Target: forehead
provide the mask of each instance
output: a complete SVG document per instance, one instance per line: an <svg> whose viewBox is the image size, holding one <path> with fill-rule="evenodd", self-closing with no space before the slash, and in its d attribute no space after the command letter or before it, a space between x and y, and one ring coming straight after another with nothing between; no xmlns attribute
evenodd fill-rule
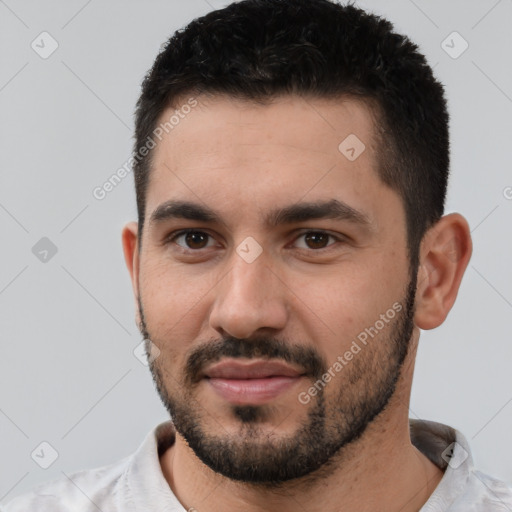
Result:
<svg viewBox="0 0 512 512"><path fill-rule="evenodd" d="M273 98L270 102L263 104L221 96L208 97L200 96L192 100L186 97L162 114L158 126L168 126L154 150L152 169L147 192L146 218L161 203L170 199L185 199L225 209L236 207L239 216L248 211L255 212L302 200L326 200L335 198L371 213L372 200L380 193L394 193L382 183L376 171L377 163L376 144L374 134L374 118L368 104L352 99L325 99L288 96Z"/></svg>
<svg viewBox="0 0 512 512"><path fill-rule="evenodd" d="M283 152L286 148L299 159L307 152L311 153L310 159L319 153L336 158L340 156L339 144L349 135L355 136L370 150L364 155L363 161L375 157L374 126L372 111L366 102L345 97L333 99L300 97L291 95L274 97L262 103L220 95L183 98L171 108L164 110L158 124L165 127L166 121L172 121L163 134L163 144L159 144L156 154L167 148L177 149L185 142L188 149L197 149L194 153L180 151L175 154L176 162L186 162L205 154L214 155L217 160L230 159L250 151L249 146L266 146L266 155L271 153L271 145L280 145L279 152ZM194 101L195 107L189 106Z"/></svg>

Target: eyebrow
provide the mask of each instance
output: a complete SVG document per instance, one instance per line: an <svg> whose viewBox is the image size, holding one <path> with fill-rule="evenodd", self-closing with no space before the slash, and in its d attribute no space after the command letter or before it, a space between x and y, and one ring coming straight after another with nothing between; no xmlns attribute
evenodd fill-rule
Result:
<svg viewBox="0 0 512 512"><path fill-rule="evenodd" d="M343 202L335 199L326 201L306 202L293 204L272 210L265 217L265 224L270 227L296 223L319 219L329 219L346 221L369 228L372 224L368 215L361 211L357 210ZM166 221L177 218L209 223L214 223L226 225L225 221L213 210L203 205L189 201L169 200L158 206L151 215L149 224L159 224Z"/></svg>

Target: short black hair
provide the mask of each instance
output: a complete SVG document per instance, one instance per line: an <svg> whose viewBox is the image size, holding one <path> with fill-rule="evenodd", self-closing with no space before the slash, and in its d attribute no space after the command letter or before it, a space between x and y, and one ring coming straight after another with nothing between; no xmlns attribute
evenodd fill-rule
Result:
<svg viewBox="0 0 512 512"><path fill-rule="evenodd" d="M144 80L136 111L134 170L140 238L145 218L146 194L150 175L152 150L142 157L139 150L152 136L162 113L186 95L217 94L259 102L286 94L333 99L347 97L357 98L367 103L376 114L375 133L378 143L378 174L383 182L396 191L403 201L407 224L407 239L411 264L416 265L420 243L426 231L443 215L449 169L449 120L443 86L435 77L424 56L406 36L395 33L389 21L349 4L344 5L327 0L243 0L195 19L183 29L179 30L167 41Z"/></svg>

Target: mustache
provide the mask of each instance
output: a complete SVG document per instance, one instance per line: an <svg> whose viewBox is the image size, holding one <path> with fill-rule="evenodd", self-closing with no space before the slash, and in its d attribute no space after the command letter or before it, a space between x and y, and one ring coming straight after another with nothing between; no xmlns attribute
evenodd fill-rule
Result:
<svg viewBox="0 0 512 512"><path fill-rule="evenodd" d="M206 367L224 358L247 358L280 359L287 363L296 365L301 369L305 376L311 377L314 381L318 380L327 372L328 366L326 362L314 348L282 341L268 336L257 336L246 339L229 336L222 339L208 341L193 349L188 356L184 371L185 380L189 386L196 384L201 380L203 371ZM139 329L144 339L151 339L146 323L142 301L139 294L137 298L140 315Z"/></svg>
<svg viewBox="0 0 512 512"><path fill-rule="evenodd" d="M317 351L310 347L288 343L269 337L257 337L259 338L243 339L229 337L219 340L207 342L193 349L189 355L185 367L185 378L190 385L196 384L201 380L203 370L208 366L224 358L259 358L276 360L280 359L290 364L296 365L302 369L305 375L317 380L327 371L326 363Z"/></svg>

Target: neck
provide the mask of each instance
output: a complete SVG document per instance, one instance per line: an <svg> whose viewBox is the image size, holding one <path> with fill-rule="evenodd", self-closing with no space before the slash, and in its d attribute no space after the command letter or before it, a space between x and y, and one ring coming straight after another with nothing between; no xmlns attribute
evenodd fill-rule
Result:
<svg viewBox="0 0 512 512"><path fill-rule="evenodd" d="M408 409L415 351L415 346L406 361L396 391L387 407L369 426L358 440L343 448L328 466L319 470L320 474L315 474L288 482L277 488L269 488L233 481L211 470L198 459L180 435L176 433L176 442L161 458L162 470L173 492L186 509L204 512L222 512L241 509L248 512L295 512L298 506L310 512L342 512L356 510L363 512L379 510L407 512L419 511L442 478L442 471L433 464L410 442Z"/></svg>

